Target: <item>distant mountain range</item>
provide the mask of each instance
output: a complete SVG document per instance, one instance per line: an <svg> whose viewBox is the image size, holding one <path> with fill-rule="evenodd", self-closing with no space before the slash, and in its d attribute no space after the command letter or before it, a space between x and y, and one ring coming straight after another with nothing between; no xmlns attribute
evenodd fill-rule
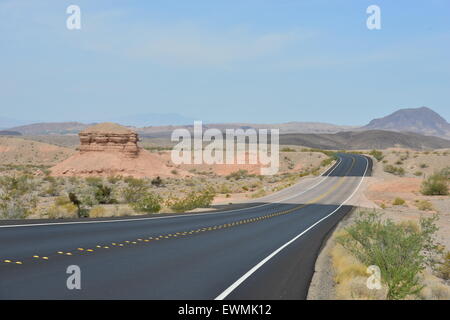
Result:
<svg viewBox="0 0 450 320"><path fill-rule="evenodd" d="M370 130L366 131L346 132L341 132L333 134L288 134L280 135L280 145L295 145L314 148L333 150L350 150L373 149L400 148L415 149L421 150L424 149L433 149L450 148L450 140L440 138L432 136L427 136L415 133L411 133L376 130Z"/></svg>
<svg viewBox="0 0 450 320"><path fill-rule="evenodd" d="M216 128L221 130L230 129L247 129L251 128L256 129L280 129L280 133L334 133L354 129L358 127L346 126L342 126L324 123L312 122L290 122L281 124L260 124L238 123L211 124L205 123L203 125L204 130L211 128ZM95 123L87 124L76 122L61 122L59 123L38 123L10 128L9 131L19 132L24 135L37 135L60 134L76 134ZM192 124L184 125L149 126L141 127L129 126L136 130L141 136L154 137L159 137L170 136L173 130L183 128L193 131L193 120ZM125 122L119 122L121 125Z"/></svg>
<svg viewBox="0 0 450 320"><path fill-rule="evenodd" d="M172 113L163 114L157 113L145 113L147 114L142 114L112 118L107 121L115 122L119 123L123 125L137 127L156 126L179 125L187 125L193 123L195 119L189 118L178 114ZM106 120L103 119L102 122Z"/></svg>
<svg viewBox="0 0 450 320"><path fill-rule="evenodd" d="M247 129L251 128L258 129L264 128L269 129L278 128L281 134L312 134L321 135L317 145L328 145L320 139L326 139L326 134L337 134L335 139L330 140L343 146L346 144L340 140L350 139L354 141L360 141L354 139L370 139L372 145L384 145L382 139L393 139L390 145L395 144L420 148L423 140L426 145L441 146L443 141L430 144L429 138L424 140L418 135L432 136L450 140L450 125L441 115L426 107L411 109L401 109L385 117L373 120L363 127L341 126L327 123L311 122L291 122L279 124L224 123L211 124L203 123L204 128L231 129ZM193 129L193 120L174 114L147 114L120 118L116 121L124 125L132 126L141 136L148 137L164 138L169 136L174 129L180 128ZM76 134L91 125L79 122L61 122L59 123L37 123L9 128L8 131L18 132L23 135ZM404 133L403 135L381 134L379 130ZM417 139L416 143L408 142L404 139ZM147 126L148 123L171 124ZM370 137L361 132L369 132L374 136ZM315 140L315 136L311 135L307 138ZM304 136L297 136L297 140Z"/></svg>

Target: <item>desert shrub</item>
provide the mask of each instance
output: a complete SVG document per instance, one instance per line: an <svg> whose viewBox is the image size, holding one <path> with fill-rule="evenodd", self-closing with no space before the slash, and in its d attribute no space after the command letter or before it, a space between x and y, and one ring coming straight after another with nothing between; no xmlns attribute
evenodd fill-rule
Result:
<svg viewBox="0 0 450 320"><path fill-rule="evenodd" d="M403 225L395 223L388 219L383 221L378 213L372 212L363 212L354 224L345 229L346 235L337 237L336 241L353 254L364 265L375 265L380 268L382 280L388 288L387 299L402 299L408 296L417 294L423 287L420 283L418 275L427 265L432 263L437 247L434 241L434 234L437 229L435 223L436 217L420 219L420 230Z"/></svg>
<svg viewBox="0 0 450 320"><path fill-rule="evenodd" d="M403 176L405 174L405 170L401 167L396 167L392 165L385 165L384 167L384 171L395 175Z"/></svg>
<svg viewBox="0 0 450 320"><path fill-rule="evenodd" d="M448 187L448 180L445 176L440 173L436 173L426 178L422 183L421 189L421 193L425 195L447 195L449 194Z"/></svg>
<svg viewBox="0 0 450 320"><path fill-rule="evenodd" d="M113 196L113 189L110 187L103 184L99 184L94 186L94 196L95 198L99 204L112 204L117 203Z"/></svg>
<svg viewBox="0 0 450 320"><path fill-rule="evenodd" d="M0 177L0 218L9 219L21 219L27 217L36 208L37 202L37 198L34 191L35 188L35 184L33 180L27 176L13 177L6 176L4 177Z"/></svg>
<svg viewBox="0 0 450 320"><path fill-rule="evenodd" d="M417 171L413 174L416 176L422 176L423 172L419 171Z"/></svg>
<svg viewBox="0 0 450 320"><path fill-rule="evenodd" d="M137 211L149 213L156 213L160 211L161 209L161 203L162 201L161 197L155 194L151 193L147 193L146 195L141 198L136 202L131 204L132 208Z"/></svg>
<svg viewBox="0 0 450 320"><path fill-rule="evenodd" d="M224 184L223 184L217 189L217 193L224 194L232 193L232 191L228 185Z"/></svg>
<svg viewBox="0 0 450 320"><path fill-rule="evenodd" d="M401 198L398 197L394 199L393 204L394 205L403 205L405 204L405 200Z"/></svg>
<svg viewBox="0 0 450 320"><path fill-rule="evenodd" d="M281 150L281 152L296 152L296 150L289 147L283 147Z"/></svg>
<svg viewBox="0 0 450 320"><path fill-rule="evenodd" d="M133 203L144 197L147 193L149 188L146 181L141 179L134 179L128 181L128 186L124 188L123 193L123 197L126 203Z"/></svg>
<svg viewBox="0 0 450 320"><path fill-rule="evenodd" d="M172 169L174 170L171 170L171 173L174 175L178 175L178 171L176 169Z"/></svg>
<svg viewBox="0 0 450 320"><path fill-rule="evenodd" d="M446 179L450 179L450 167L446 167L440 171L440 175L446 178Z"/></svg>
<svg viewBox="0 0 450 320"><path fill-rule="evenodd" d="M252 194L251 197L254 198L258 198L262 197L266 195L266 191L262 188Z"/></svg>
<svg viewBox="0 0 450 320"><path fill-rule="evenodd" d="M156 178L151 180L151 184L154 186L158 186L157 187L161 186L163 182L161 178L158 175Z"/></svg>
<svg viewBox="0 0 450 320"><path fill-rule="evenodd" d="M85 182L90 186L95 186L103 183L103 182L102 178L98 177L87 177L86 179L85 177Z"/></svg>
<svg viewBox="0 0 450 320"><path fill-rule="evenodd" d="M52 176L48 175L44 175L46 176L43 178L43 182L44 181L51 183L56 183L56 178Z"/></svg>
<svg viewBox="0 0 450 320"><path fill-rule="evenodd" d="M330 157L330 158L323 160L322 160L320 165L323 167L329 166L334 160L334 158Z"/></svg>
<svg viewBox="0 0 450 320"><path fill-rule="evenodd" d="M110 184L115 184L121 180L121 177L119 176L109 176L108 179L107 179Z"/></svg>
<svg viewBox="0 0 450 320"><path fill-rule="evenodd" d="M55 183L50 183L47 188L46 187L40 195L45 196L50 196L50 197L54 196L58 196L59 194L59 189L57 184Z"/></svg>
<svg viewBox="0 0 450 320"><path fill-rule="evenodd" d="M99 206L96 206L91 209L90 209L89 213L89 217L95 218L102 217L105 215L106 211L107 210L103 207Z"/></svg>
<svg viewBox="0 0 450 320"><path fill-rule="evenodd" d="M209 207L213 200L215 196L214 190L209 189L205 189L205 190L194 192L189 193L186 197L179 199L180 198L175 198L169 203L169 207L176 212L182 212L192 210L196 208L200 208Z"/></svg>
<svg viewBox="0 0 450 320"><path fill-rule="evenodd" d="M425 169L423 168L428 168L429 166L427 164L423 163L421 165L420 163L420 168Z"/></svg>
<svg viewBox="0 0 450 320"><path fill-rule="evenodd" d="M77 209L77 216L80 218L89 217L89 211L85 208L82 207L83 203L85 206L87 202L89 206L90 204L85 196L84 195L81 201L78 196L73 192L69 192L68 197L71 202Z"/></svg>
<svg viewBox="0 0 450 320"><path fill-rule="evenodd" d="M431 202L426 200L421 200L417 202L416 205L419 210L426 211L430 211L434 210L433 206Z"/></svg>
<svg viewBox="0 0 450 320"><path fill-rule="evenodd" d="M239 180L244 179L248 177L252 177L255 175L250 175L247 170L239 169L241 170L236 171L231 173L225 177L228 180Z"/></svg>
<svg viewBox="0 0 450 320"><path fill-rule="evenodd" d="M373 150L368 154L374 157L377 161L379 161L383 160L384 156L382 152L377 150Z"/></svg>
<svg viewBox="0 0 450 320"><path fill-rule="evenodd" d="M61 196L57 197L54 201L55 205L60 206L61 206L71 203L71 201L68 196Z"/></svg>

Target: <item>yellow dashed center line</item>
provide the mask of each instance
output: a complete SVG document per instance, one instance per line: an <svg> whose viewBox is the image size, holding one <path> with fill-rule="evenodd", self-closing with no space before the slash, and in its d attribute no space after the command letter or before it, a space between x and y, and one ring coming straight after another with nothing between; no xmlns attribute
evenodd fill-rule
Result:
<svg viewBox="0 0 450 320"><path fill-rule="evenodd" d="M151 242L151 240L157 240L175 238L179 236L193 235L195 233L217 230L236 226L244 224L252 223L264 220L278 216L288 214L307 206L318 202L333 192L343 184L346 179L345 175L339 179L340 180L324 193L317 197L303 204L290 209L273 213L267 214L263 216L241 220L214 226L205 227L194 230L181 232L177 232L173 234L161 235L155 238L149 237L146 239L139 238L134 241L123 241L127 244L138 244L138 242ZM21 261L13 261L5 258L4 263L13 263L19 265L24 263ZM33 259L39 259L48 260L49 258L45 256L33 255ZM70 252L57 251L57 254L70 256L74 255ZM86 249L80 247L76 249L79 251L94 252L94 249ZM101 249L108 249L111 247L104 245L97 245L94 247ZM112 246L124 247L123 243L112 242ZM353 168L354 160L353 162L348 172Z"/></svg>

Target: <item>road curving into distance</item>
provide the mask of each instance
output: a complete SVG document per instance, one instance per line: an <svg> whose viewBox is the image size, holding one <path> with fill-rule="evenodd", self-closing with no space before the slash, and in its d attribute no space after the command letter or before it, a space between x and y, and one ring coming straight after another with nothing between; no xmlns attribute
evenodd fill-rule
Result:
<svg viewBox="0 0 450 320"><path fill-rule="evenodd" d="M325 238L333 228L353 207L346 204L360 186L364 176L370 175L372 163L368 157L351 154L339 154L339 159L335 165L321 176L311 179L306 179L291 187L261 199L252 207L213 213L199 213L163 217L90 221L52 222L0 225L0 299L226 299L305 299L318 253ZM69 276L66 271L70 265L79 265L81 272L81 290L68 290L66 283Z"/></svg>

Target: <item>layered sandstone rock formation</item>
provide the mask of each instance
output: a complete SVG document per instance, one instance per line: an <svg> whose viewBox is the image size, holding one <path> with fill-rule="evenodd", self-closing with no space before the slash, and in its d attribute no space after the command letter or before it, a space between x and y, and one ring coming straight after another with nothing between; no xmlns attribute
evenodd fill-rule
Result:
<svg viewBox="0 0 450 320"><path fill-rule="evenodd" d="M137 133L132 130L114 123L102 123L89 128L79 133L80 141L80 146L78 149L81 154L88 152L119 152L131 158L136 158L138 155L140 150L137 144L139 139Z"/></svg>
<svg viewBox="0 0 450 320"><path fill-rule="evenodd" d="M151 153L139 147L138 144L139 139L137 134L132 130L114 123L102 123L86 129L79 134L80 140L79 152L62 162L51 168L52 175L57 176L105 176L103 177L113 176L154 177L158 176L165 177L173 176L172 169L174 169L169 160L164 160L159 154ZM182 176L190 174L182 170L177 170L177 175Z"/></svg>

